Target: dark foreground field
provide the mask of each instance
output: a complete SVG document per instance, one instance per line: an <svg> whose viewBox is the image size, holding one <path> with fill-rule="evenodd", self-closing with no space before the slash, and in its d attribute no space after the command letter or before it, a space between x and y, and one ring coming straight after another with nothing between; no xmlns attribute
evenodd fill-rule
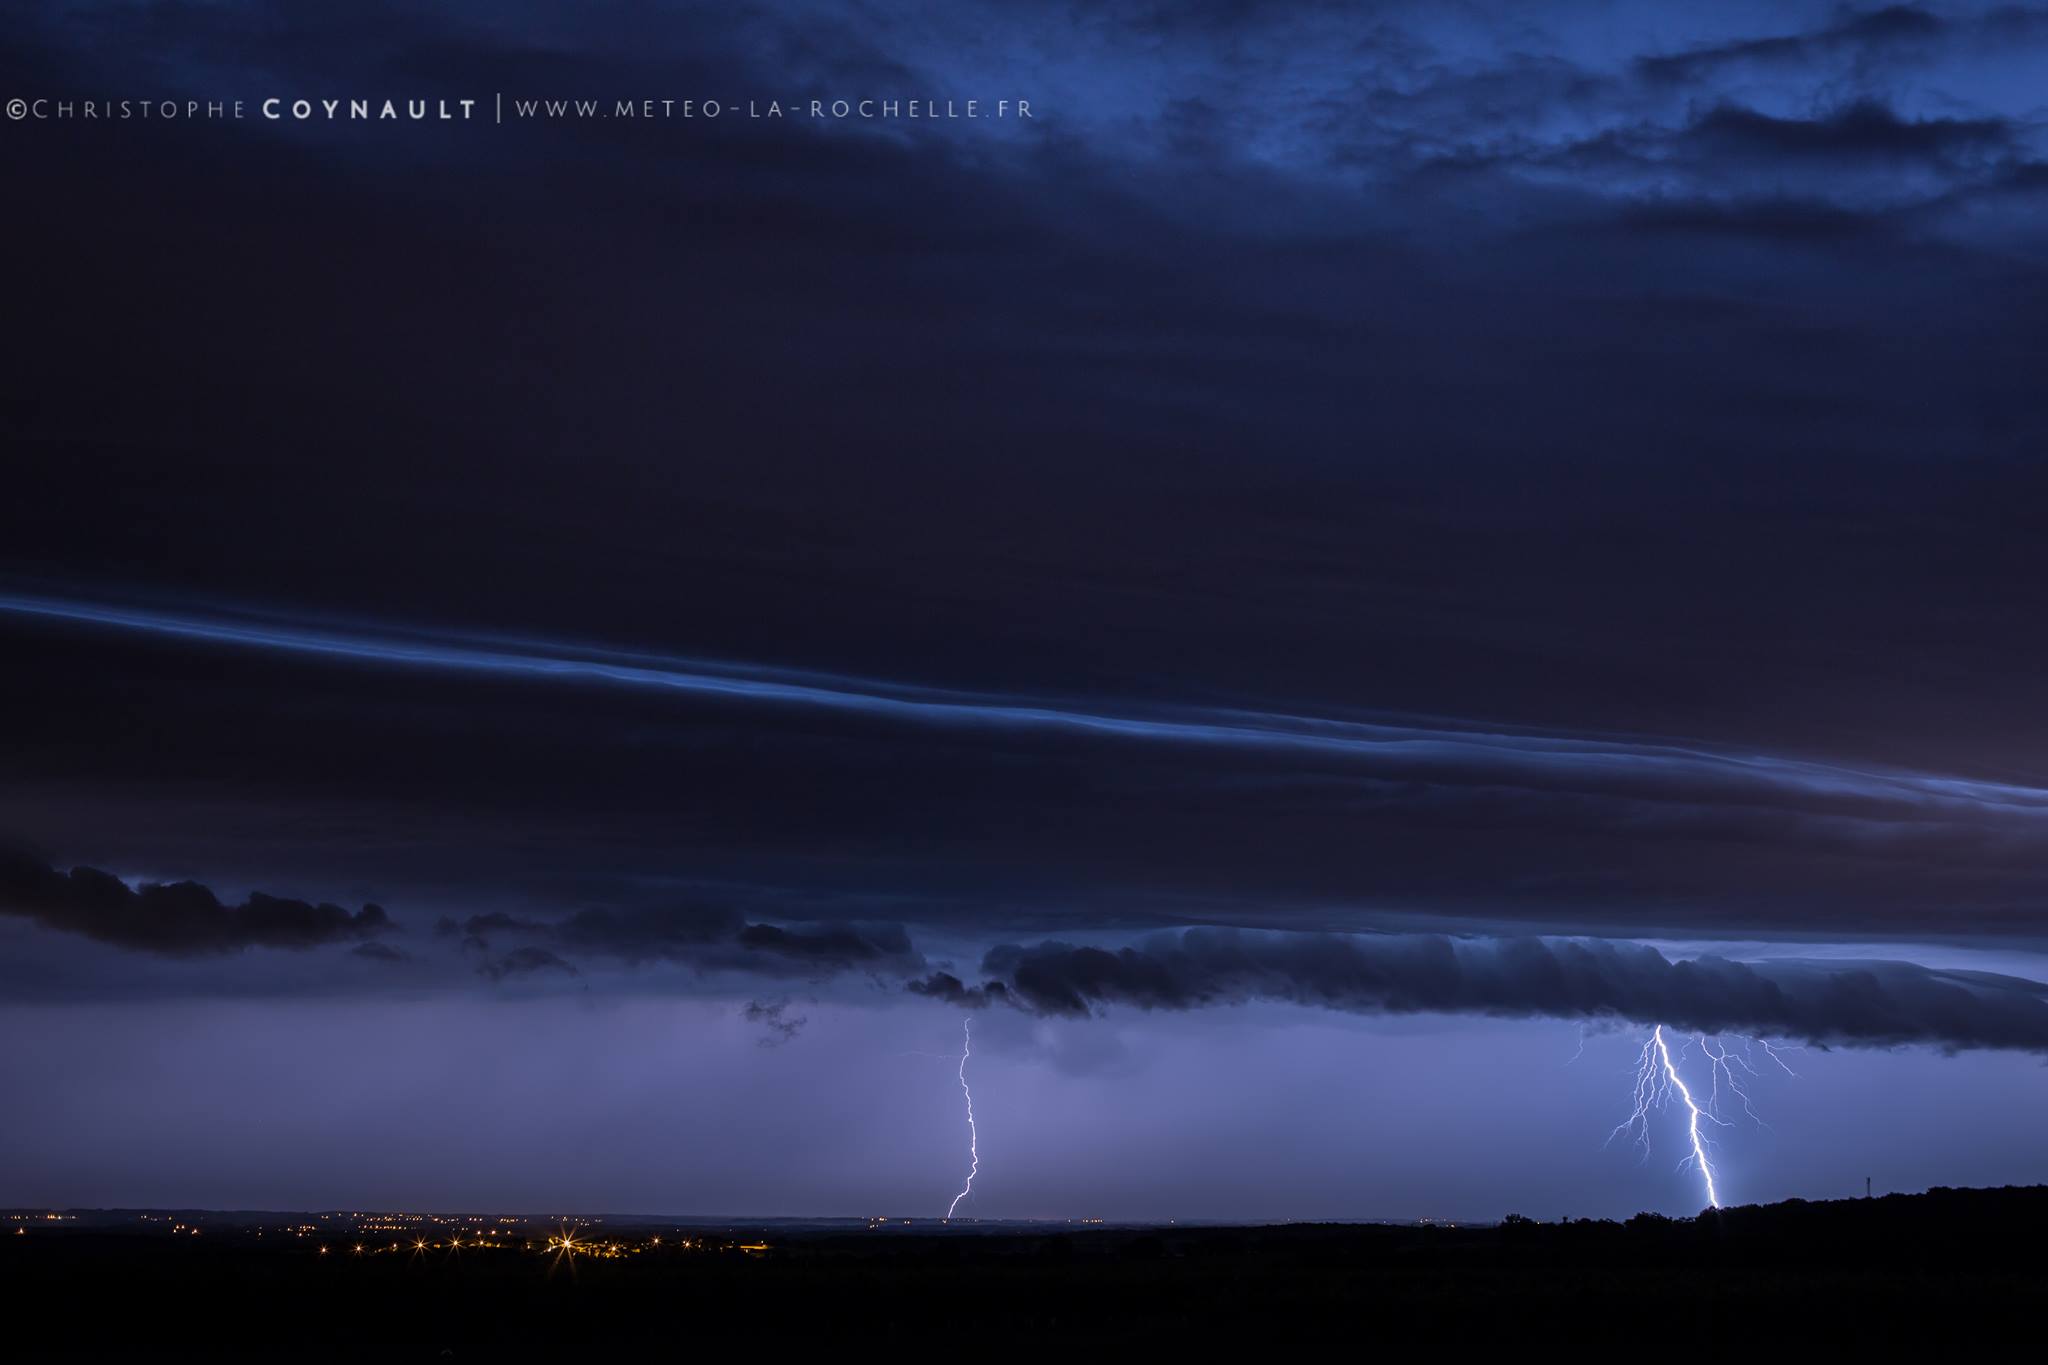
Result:
<svg viewBox="0 0 2048 1365"><path fill-rule="evenodd" d="M1031 1345L1138 1347L1156 1344L1270 1347L1300 1342L1495 1342L1537 1350L1559 1339L1632 1338L1664 1355L1711 1343L2035 1337L2048 1304L2048 1189L2034 1187L1746 1208L1691 1219L1461 1228L1311 1225L1254 1228L1086 1229L745 1228L661 1230L650 1224L585 1226L582 1252L553 1249L539 1226L468 1241L447 1232L353 1234L337 1214L308 1234L289 1230L299 1215L205 1221L198 1236L134 1214L36 1223L0 1238L10 1355L83 1358L109 1352L269 1358L496 1359L622 1349L668 1352L808 1344L983 1356Z"/></svg>

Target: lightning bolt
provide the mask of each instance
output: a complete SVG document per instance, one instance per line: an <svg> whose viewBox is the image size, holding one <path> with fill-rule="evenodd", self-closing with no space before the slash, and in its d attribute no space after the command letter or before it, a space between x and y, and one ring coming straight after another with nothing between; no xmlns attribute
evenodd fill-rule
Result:
<svg viewBox="0 0 2048 1365"><path fill-rule="evenodd" d="M1662 1026L1657 1025L1652 1038L1665 1082L1676 1093L1688 1112L1688 1130L1692 1153L1691 1160L1702 1174L1710 1207L1721 1208L1712 1168L1700 1130L1703 1112L1675 1067L1669 1048L1663 1037Z"/></svg>
<svg viewBox="0 0 2048 1365"><path fill-rule="evenodd" d="M965 1101L967 1122L970 1136L970 1170L961 1191L955 1195L947 1211L946 1218L949 1222L959 1203L971 1193L973 1179L978 1172L978 1134L976 1129L971 1090L967 1077L967 1064L971 1054L971 1020L963 1019L963 1045L958 1074Z"/></svg>
<svg viewBox="0 0 2048 1365"><path fill-rule="evenodd" d="M1743 1101L1743 1107L1755 1116L1755 1109L1749 1109L1749 1094L1735 1075L1729 1049L1709 1045L1705 1037L1694 1040L1712 1067L1715 1083L1704 1108L1678 1072L1659 1022L1636 1059L1636 1085L1633 1108L1608 1137L1608 1143L1627 1133L1635 1137L1637 1149L1648 1157L1651 1149L1651 1111L1670 1104L1673 1097L1686 1107L1686 1135L1692 1144L1692 1155L1679 1163L1679 1171L1697 1165L1706 1184L1706 1202L1720 1208L1720 1191L1714 1187L1714 1162L1707 1157L1708 1140L1699 1132L1702 1119L1726 1129L1726 1121L1716 1113L1723 1080Z"/></svg>
<svg viewBox="0 0 2048 1365"><path fill-rule="evenodd" d="M1649 1115L1676 1100L1687 1112L1690 1152L1678 1168L1696 1167L1702 1176L1710 1206L1722 1208L1703 1124L1731 1126L1721 1115L1724 1092L1740 1103L1745 1114L1760 1127L1766 1127L1754 1108L1745 1078L1759 1078L1756 1052L1790 1076L1798 1076L1782 1055L1787 1050L1766 1040L1735 1035L1739 1050L1722 1039L1694 1033L1674 1054L1662 1025L1657 1025L1643 1045L1635 1071L1632 1113L1609 1134L1608 1143L1627 1133L1645 1158L1649 1152ZM1709 1065L1709 1086L1705 1104L1700 1103L1682 1078L1677 1065L1687 1048L1696 1046Z"/></svg>

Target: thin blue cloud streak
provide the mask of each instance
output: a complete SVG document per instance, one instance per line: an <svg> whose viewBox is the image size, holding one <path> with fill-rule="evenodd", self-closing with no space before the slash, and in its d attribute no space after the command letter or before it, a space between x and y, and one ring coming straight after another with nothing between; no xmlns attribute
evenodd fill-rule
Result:
<svg viewBox="0 0 2048 1365"><path fill-rule="evenodd" d="M529 641L495 641L457 634L296 625L28 595L0 595L0 613L162 637L377 665L673 692L731 701L832 711L921 726L983 726L1170 745L1309 755L1406 769L1485 770L1484 781L1543 787L1674 782L1734 791L1871 801L2029 818L2048 814L2048 788L1923 773L1853 768L1805 759L1725 752L1683 744L1362 722L1251 710L1177 709L1150 715L1093 708L1066 702L924 688L882 680Z"/></svg>

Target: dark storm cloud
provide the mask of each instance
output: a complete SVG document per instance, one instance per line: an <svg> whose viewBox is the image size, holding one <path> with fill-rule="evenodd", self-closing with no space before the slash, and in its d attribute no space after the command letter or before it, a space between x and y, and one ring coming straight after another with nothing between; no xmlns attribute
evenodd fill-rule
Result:
<svg viewBox="0 0 2048 1365"><path fill-rule="evenodd" d="M2005 120L1942 118L1915 120L1903 118L1883 104L1864 100L1814 118L1776 117L1738 106L1722 105L1703 116L1686 131L1688 139L1716 153L1777 160L1823 162L1944 160L1961 155L2008 151L2017 142L2013 128Z"/></svg>
<svg viewBox="0 0 2048 1365"><path fill-rule="evenodd" d="M1644 77L1657 82L1696 82L1728 67L1749 64L1768 67L1797 67L1815 62L1927 51L1928 46L1956 33L1960 25L1918 6L1896 5L1872 9L1845 8L1834 22L1795 34L1741 40L1695 48L1687 52L1639 57L1634 66ZM2007 9L1994 16L1991 24L2009 28L2019 11Z"/></svg>
<svg viewBox="0 0 2048 1365"><path fill-rule="evenodd" d="M1579 31L1574 10L1496 25L1479 9L1153 9L1143 44L1100 22L933 6L925 17L987 30L1001 60L964 61L971 44L781 12L648 11L630 43L573 18L542 26L313 5L275 32L226 7L123 47L120 12L0 18L11 63L57 86L430 83L640 89L820 80L1047 84L1046 119L1028 130L584 127L347 140L263 128L23 128L19 175L62 191L23 198L9 231L45 269L18 280L0 432L29 452L0 511L9 578L27 594L107 601L147 584L161 617L264 598L303 638L388 622L383 653L462 647L464 667L379 669L359 648L214 652L193 635L106 638L72 624L7 625L38 665L0 675L0 713L17 716L0 820L104 866L201 865L449 907L480 944L794 976L910 960L910 943L860 925L905 922L921 944L1205 923L1340 929L1453 922L1562 933L2037 938L2048 924L2039 707L2044 411L2034 363L2044 302L2029 95L1959 66L1927 79L1800 74L1910 34L1918 11L1808 17L1810 63L1718 11L1675 12L1637 47ZM640 919L682 877L744 889L732 912ZM1690 75L1637 67L1697 47ZM591 903L615 918L536 929Z"/></svg>
<svg viewBox="0 0 2048 1365"><path fill-rule="evenodd" d="M1704 45L1683 51L1641 56L1632 63L1636 73L1653 84L1695 87L1754 74L1813 79L1831 72L1868 82L1884 79L1891 72L1929 66L1960 56L2017 52L2040 45L2048 36L2048 14L2037 5L1991 5L1978 7L1842 6L1831 20L1797 32Z"/></svg>
<svg viewBox="0 0 2048 1365"><path fill-rule="evenodd" d="M1786 115L1723 100L1670 125L1646 122L1604 127L1589 136L1527 143L1479 152L1460 150L1422 162L1413 173L1416 183L1456 185L1465 197L1494 197L1515 180L1573 191L1573 204L1551 210L1561 222L1652 232L1689 221L1708 231L1739 231L1794 248L1889 232L1903 240L1949 235L1954 227L1936 211L1963 197L1992 194L2039 171L2031 124L2006 117L1908 117L1880 99L1864 98Z"/></svg>
<svg viewBox="0 0 2048 1365"><path fill-rule="evenodd" d="M1674 961L1647 946L1586 940L1460 939L1437 935L1372 936L1272 935L1198 929L1115 950L1056 942L993 948L982 965L991 978L978 995L949 976L913 983L912 990L969 1006L1000 998L1041 1014L1084 1016L1105 1005L1174 1011L1267 999L1361 1013L1439 1012L1663 1024L1683 1030L1799 1039L1822 1045L1890 1046L1907 1044L2048 1051L2048 984L1978 972L1935 970L1907 962L1733 961L1710 957Z"/></svg>
<svg viewBox="0 0 2048 1365"><path fill-rule="evenodd" d="M646 908L633 910L589 909L577 912L559 928L559 939L572 949L613 956L630 962L667 961L703 970L732 970L766 975L827 976L850 970L914 970L921 960L901 925L843 924L787 927L763 923L747 923L737 911L698 907Z"/></svg>
<svg viewBox="0 0 2048 1365"><path fill-rule="evenodd" d="M847 971L896 972L917 971L924 963L902 925L835 922L790 926L748 921L741 912L726 907L687 906L589 907L558 921L498 912L479 913L460 921L445 916L436 927L439 937L458 940L464 950L488 954L498 938L511 937L530 940L509 954L487 958L478 969L491 979L546 968L573 968L547 944L574 955L615 959L629 964L672 963L701 972L733 972L769 977L828 978Z"/></svg>
<svg viewBox="0 0 2048 1365"><path fill-rule="evenodd" d="M953 973L941 971L906 983L906 988L910 993L956 1006L974 1009L984 1008L992 1004L1008 1002L1011 998L1009 988L1001 980L989 980L975 986L969 986Z"/></svg>
<svg viewBox="0 0 2048 1365"><path fill-rule="evenodd" d="M232 953L251 947L301 949L367 938L393 927L383 908L371 903L352 913L339 906L252 893L239 904L223 904L209 888L196 882L149 883L133 888L109 872L78 866L66 872L25 855L0 853L0 914L26 918L46 928L79 935L132 950L174 957Z"/></svg>
<svg viewBox="0 0 2048 1365"><path fill-rule="evenodd" d="M1615 70L1598 50L1577 51L1567 34L1552 51L1516 50L1484 60L1396 61L1332 108L1317 134L1335 149L1333 164L1415 192L1445 221L1482 209L1522 224L1632 216L1694 201L1721 205L1729 219L1785 200L1881 222L1898 211L2005 182L2016 170L2041 164L2042 132L2032 103L2004 87L1979 106L1953 92L1987 85L1973 63L2016 62L2048 42L2048 15L2015 9L1951 17L1899 6L1879 13L1848 11L1811 32L1636 59ZM1975 225L1921 216L1909 224L1919 236L1949 236ZM1695 273L1674 265L1673 280Z"/></svg>

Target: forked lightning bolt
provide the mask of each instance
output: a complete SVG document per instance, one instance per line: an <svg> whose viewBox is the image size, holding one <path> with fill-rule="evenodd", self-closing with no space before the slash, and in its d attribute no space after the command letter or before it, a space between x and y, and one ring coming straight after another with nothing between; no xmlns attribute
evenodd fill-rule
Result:
<svg viewBox="0 0 2048 1365"><path fill-rule="evenodd" d="M978 1135L975 1123L971 1089L968 1082L966 1070L971 1051L971 1020L963 1020L963 1045L958 1074L965 1101L967 1122L970 1136L970 1170L962 1189L953 1199L945 1217L950 1220L959 1203L971 1193L973 1179L978 1172Z"/></svg>
<svg viewBox="0 0 2048 1365"><path fill-rule="evenodd" d="M1702 1122L1728 1127L1719 1112L1723 1089L1738 1097L1750 1118L1760 1123L1738 1071L1757 1075L1751 1060L1753 1047L1761 1045L1769 1059L1789 1074L1793 1074L1776 1047L1767 1041L1742 1039L1743 1050L1738 1053L1722 1043L1697 1034L1691 1041L1709 1062L1711 1086L1705 1105L1698 1102L1680 1074L1662 1025L1658 1025L1644 1044L1637 1063L1631 1115L1610 1134L1609 1142L1627 1132L1634 1135L1637 1146L1646 1156L1649 1148L1649 1118L1651 1111L1663 1108L1675 1098L1686 1110L1690 1153L1679 1168L1696 1167L1702 1176L1709 1204L1717 1210L1722 1207Z"/></svg>

